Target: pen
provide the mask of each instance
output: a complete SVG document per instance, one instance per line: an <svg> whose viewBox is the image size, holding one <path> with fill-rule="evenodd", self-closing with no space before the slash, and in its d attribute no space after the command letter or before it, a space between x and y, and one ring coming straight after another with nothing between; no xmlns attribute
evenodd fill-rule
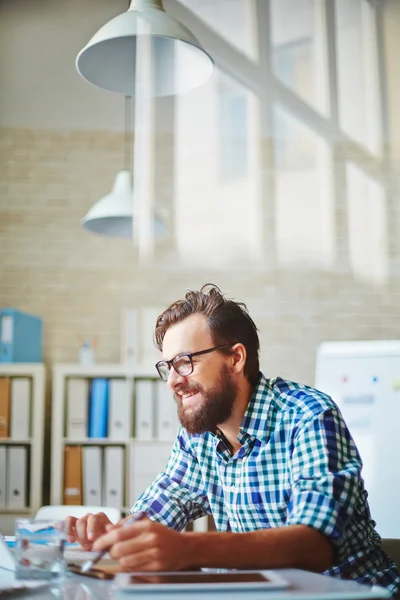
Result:
<svg viewBox="0 0 400 600"><path fill-rule="evenodd" d="M85 573L91 570L96 563L104 557L108 550L103 550L98 553L94 558L87 561L82 565L81 570L82 573ZM137 512L130 517L121 527L125 527L134 523L143 517L146 514L143 512Z"/></svg>

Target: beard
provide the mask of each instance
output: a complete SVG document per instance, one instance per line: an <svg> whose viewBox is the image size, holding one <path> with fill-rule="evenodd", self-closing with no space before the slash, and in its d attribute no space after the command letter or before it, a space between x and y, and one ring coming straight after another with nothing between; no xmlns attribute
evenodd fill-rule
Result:
<svg viewBox="0 0 400 600"><path fill-rule="evenodd" d="M179 396L174 394L178 407L178 417L183 427L191 434L200 434L208 431L215 432L217 426L225 422L231 415L232 411L237 395L238 387L231 374L227 366L223 365L218 379L213 387L207 390L200 384L196 383L185 385L179 387L179 393L183 394L192 393L200 393L204 400L199 400L199 406L194 410L192 410L190 415L185 414L184 404Z"/></svg>

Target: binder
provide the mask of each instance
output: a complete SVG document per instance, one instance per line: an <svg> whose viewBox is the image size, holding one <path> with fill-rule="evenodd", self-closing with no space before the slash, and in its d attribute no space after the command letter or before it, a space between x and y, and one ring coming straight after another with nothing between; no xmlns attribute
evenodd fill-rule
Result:
<svg viewBox="0 0 400 600"><path fill-rule="evenodd" d="M123 379L110 379L109 384L109 402L108 425L108 437L113 440L120 440L125 441L132 436L132 385L131 380Z"/></svg>
<svg viewBox="0 0 400 600"><path fill-rule="evenodd" d="M0 377L0 438L8 438L9 436L10 407L10 379L7 377Z"/></svg>
<svg viewBox="0 0 400 600"><path fill-rule="evenodd" d="M7 483L6 502L7 508L16 509L21 509L26 508L27 482L27 448L23 446L9 446L7 452Z"/></svg>
<svg viewBox="0 0 400 600"><path fill-rule="evenodd" d="M169 388L166 383L160 380L155 382L156 410L156 438L159 440L174 440L177 434L179 427L179 421L177 411L177 406L174 400L172 391Z"/></svg>
<svg viewBox="0 0 400 600"><path fill-rule="evenodd" d="M7 471L6 452L6 446L0 446L0 509L6 508L6 475Z"/></svg>
<svg viewBox="0 0 400 600"><path fill-rule="evenodd" d="M5 308L0 311L0 363L30 362L35 363L42 361L42 321L39 317L22 312L13 308Z"/></svg>
<svg viewBox="0 0 400 600"><path fill-rule="evenodd" d="M103 378L94 378L92 382L90 393L89 408L89 438L102 438L107 437L108 413L108 380Z"/></svg>
<svg viewBox="0 0 400 600"><path fill-rule="evenodd" d="M193 531L200 532L207 532L208 530L208 515L201 517L193 522Z"/></svg>
<svg viewBox="0 0 400 600"><path fill-rule="evenodd" d="M164 309L163 307L152 306L150 307L143 307L141 310L141 318L139 327L140 337L140 363L144 365L153 365L162 358L161 353L156 347L154 341L154 333L157 319Z"/></svg>
<svg viewBox="0 0 400 600"><path fill-rule="evenodd" d="M138 498L155 479L160 472L163 471L168 461L172 447L170 443L154 443L136 442L131 446L130 455L130 471L131 475L130 482L130 505L131 507Z"/></svg>
<svg viewBox="0 0 400 600"><path fill-rule="evenodd" d="M30 435L30 415L31 393L31 380L27 377L22 377L20 378L13 378L11 382L11 415L10 420L11 438L15 440L27 440Z"/></svg>
<svg viewBox="0 0 400 600"><path fill-rule="evenodd" d="M150 440L155 439L155 419L153 387L153 381L151 380L142 379L136 381L135 398L135 430L136 438L142 440Z"/></svg>
<svg viewBox="0 0 400 600"><path fill-rule="evenodd" d="M121 351L120 355L122 364L130 364L134 365L137 361L138 357L138 345L137 312L134 308L130 310L125 310L122 312L121 325Z"/></svg>
<svg viewBox="0 0 400 600"><path fill-rule="evenodd" d="M82 505L82 451L80 446L65 446L64 453L64 481L63 504L68 505Z"/></svg>
<svg viewBox="0 0 400 600"><path fill-rule="evenodd" d="M102 452L101 447L95 446L84 446L82 449L83 485L83 503L86 505L91 505L98 506L102 505Z"/></svg>
<svg viewBox="0 0 400 600"><path fill-rule="evenodd" d="M104 449L104 475L105 479L104 484L104 492L103 499L106 506L114 507L120 509L124 504L123 492L124 488L124 448L111 446Z"/></svg>
<svg viewBox="0 0 400 600"><path fill-rule="evenodd" d="M81 440L87 437L88 433L88 414L89 392L89 383L88 379L78 378L69 378L67 382L67 411L66 434L66 438L73 440Z"/></svg>

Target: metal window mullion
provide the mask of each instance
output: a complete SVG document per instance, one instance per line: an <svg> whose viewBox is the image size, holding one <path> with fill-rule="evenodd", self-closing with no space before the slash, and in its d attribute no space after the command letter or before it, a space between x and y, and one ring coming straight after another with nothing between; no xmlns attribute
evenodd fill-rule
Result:
<svg viewBox="0 0 400 600"><path fill-rule="evenodd" d="M338 94L337 56L336 47L336 8L334 0L321 0L322 6L322 10L323 28L325 32L326 55L327 61L327 77L329 108L329 116L333 126L338 131L340 130L339 119Z"/></svg>
<svg viewBox="0 0 400 600"><path fill-rule="evenodd" d="M231 44L193 12L176 0L165 0L165 6L169 13L180 21L189 28L207 51L212 57L216 65L243 85L257 94L262 93L262 83L261 68L259 63L250 59Z"/></svg>
<svg viewBox="0 0 400 600"><path fill-rule="evenodd" d="M393 166L389 149L390 135L389 125L388 94L385 59L384 29L383 18L383 2L374 2L373 6L375 14L375 19L374 19L377 56L377 81L379 93L379 102L381 122L381 135L385 194L386 198L386 214L391 217L387 219L387 227L389 278L398 273L400 269L400 242L398 234L398 224L400 220L400 209L398 201L399 191L398 178L393 176Z"/></svg>
<svg viewBox="0 0 400 600"><path fill-rule="evenodd" d="M341 273L349 273L350 269L349 233L348 214L348 203L347 199L348 193L348 188L346 168L346 160L343 151L343 144L338 144L333 147L332 155L332 159L334 171L333 186L334 210L334 222L336 242L335 244L336 250L336 270Z"/></svg>
<svg viewBox="0 0 400 600"><path fill-rule="evenodd" d="M277 259L275 193L275 182L273 136L273 109L271 89L272 83L272 60L270 0L255 0L256 12L256 30L262 91L259 95L259 105L260 135L259 139L261 160L260 171L260 224L262 240L263 260L263 266L267 271L276 269Z"/></svg>

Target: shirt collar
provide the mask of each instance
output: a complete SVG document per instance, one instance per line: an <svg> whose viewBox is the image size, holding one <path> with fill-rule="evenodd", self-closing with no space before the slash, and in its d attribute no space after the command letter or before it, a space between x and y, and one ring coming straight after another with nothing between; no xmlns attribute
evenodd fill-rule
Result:
<svg viewBox="0 0 400 600"><path fill-rule="evenodd" d="M241 434L251 436L265 442L269 439L273 428L272 419L270 418L271 404L274 400L273 387L275 380L267 380L264 375L260 372L260 376L249 402L241 423L240 430Z"/></svg>

